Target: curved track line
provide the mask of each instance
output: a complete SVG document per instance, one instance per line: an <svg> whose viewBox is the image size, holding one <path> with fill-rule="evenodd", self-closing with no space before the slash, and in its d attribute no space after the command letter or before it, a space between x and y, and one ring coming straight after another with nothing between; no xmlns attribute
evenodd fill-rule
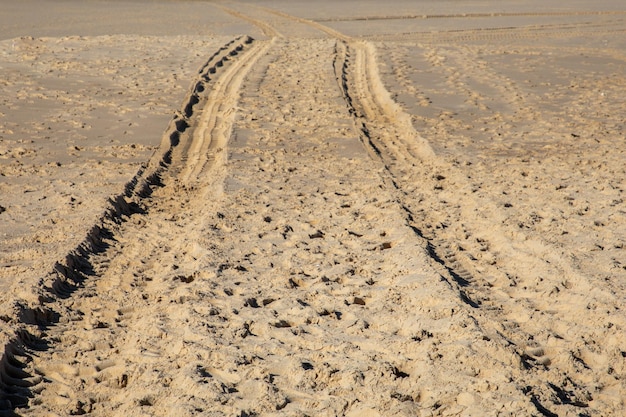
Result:
<svg viewBox="0 0 626 417"><path fill-rule="evenodd" d="M89 284L88 297L98 296L97 285L92 282L94 277L100 277L109 269L123 249L130 245L130 255L141 253L145 248L144 242L159 236L158 223L149 227L155 235L138 231L145 228L140 224L131 226L137 229L131 239L137 240L125 243L121 231L132 214L146 214L145 201L159 188L164 187L163 181L167 174L178 180L177 174L184 169L186 177L198 176L209 167L211 158L198 154L222 145L229 130L238 96L236 92L242 80L257 58L269 47L268 43L253 44L250 37L239 37L219 49L201 69L181 107L164 133L160 146L147 163L126 185L123 193L111 199L105 213L79 246L66 255L66 259L56 264L54 269L31 290L38 301L16 301L14 318L5 318L15 333L3 347L0 362L0 416L15 416L15 410L28 406L30 397L43 389L41 377L36 376L31 364L40 352L47 352L63 340L49 335L55 327L71 323L80 312L73 307L76 292L84 289ZM100 285L116 288L122 283L118 274ZM176 195L163 204L177 204L184 196ZM118 262L119 273L123 273L127 256ZM225 95L211 105L195 106L215 99L221 95ZM225 127L218 127L219 123L227 123ZM214 83L217 91L211 93ZM190 163L186 155L192 155ZM199 134L192 133L199 129Z"/></svg>
<svg viewBox="0 0 626 417"><path fill-rule="evenodd" d="M231 8L225 6L221 4L216 4L215 6L220 8L225 12L233 16L247 21L260 28L264 35L269 38L280 37L284 37L280 32L270 25L260 20L239 12Z"/></svg>
<svg viewBox="0 0 626 417"><path fill-rule="evenodd" d="M390 181L398 192L398 198L407 220L417 235L426 239L432 260L444 267L443 273L451 278L450 285L457 290L461 299L474 309L474 317L484 330L514 354L529 372L523 375L529 389L524 388L524 393L540 414L553 415L542 403L550 400L546 391L559 393L568 392L575 400L567 404L577 407L587 407L588 392L582 379L574 376L587 371L571 361L559 362L552 359L567 353L567 343L562 334L577 325L566 313L568 306L558 308L559 323L543 321L548 334L536 339L537 327L528 328L519 321L518 314L532 316L537 309L544 310L546 306L539 306L532 301L532 290L508 291L510 276L508 271L492 265L475 266L477 259L468 258L458 243L458 233L463 233L462 219L468 219L473 226L472 233L479 232L482 228L499 230L497 239L487 243L513 266L514 271L522 267L531 271L555 276L557 281L563 276L573 277L578 274L556 252L540 242L510 237L506 230L497 223L497 219L484 218L479 210L470 211L471 207L488 207L489 212L498 213L498 208L488 201L477 200L468 192L470 185L462 174L453 167L436 157L431 147L414 129L410 116L393 100L381 81L373 45L365 42L355 42L350 38L320 24L279 12L272 13L312 26L340 40L344 44L337 47L336 76L363 142L369 145L384 164ZM430 197L432 201L421 202L410 190L421 180L425 186L443 190L439 182L446 180L453 183L458 195L451 204L458 204L462 213L460 218L450 217L452 224L430 230L431 236L423 235L426 218L420 214L422 203L438 204L438 193ZM591 290L583 277L576 277L580 287L570 295L583 301L585 292ZM562 378L570 379L573 390L560 386ZM497 280L501 289L492 287ZM556 341L550 339L552 334L557 335ZM549 351L543 344L550 342ZM534 294L538 301L541 294Z"/></svg>
<svg viewBox="0 0 626 417"><path fill-rule="evenodd" d="M199 180L200 176L209 163L224 164L226 156L225 149L232 126L239 89L244 78L255 61L266 52L270 45L269 43L257 44L245 52L244 56L233 61L234 58L244 46L239 45L222 58L219 62L227 68L219 78L213 84L202 110L202 114L192 135L185 153L182 157L185 161L185 168L179 178L186 183ZM209 72L214 68L210 67Z"/></svg>
<svg viewBox="0 0 626 417"><path fill-rule="evenodd" d="M402 138L402 144L412 157L417 157L427 160L434 158L435 154L429 143L413 128L411 116L407 113L393 100L381 81L375 57L375 51L372 44L364 42L357 42L347 46L348 51L353 50L355 66L352 75L357 90L356 94L368 120L394 126Z"/></svg>
<svg viewBox="0 0 626 417"><path fill-rule="evenodd" d="M269 8L259 6L259 8L269 13L300 23L310 26L329 35L334 38L341 40L345 42L350 42L352 38L340 32L318 23L312 20L307 19L295 16Z"/></svg>
<svg viewBox="0 0 626 417"><path fill-rule="evenodd" d="M416 147L419 136L412 126L411 119L390 97L378 75L374 49L371 44L354 42L338 48L338 61L344 60L341 72L337 75L364 142L371 145L384 164L390 180L398 191L398 198L409 222L419 236L426 238L432 259L445 268L444 274L451 278L450 283L469 306L474 307L473 315L482 328L519 357L520 361L529 372L524 374L524 379L530 388L525 394L541 413L550 412L541 403L549 400L546 392L566 390L558 386L563 378L569 378L578 398L572 403L578 407L587 407L588 392L584 382L590 369L564 359L577 340L569 340L567 334L581 323L571 315L570 299L576 299L582 306L588 292L593 290L590 283L561 258L560 253L544 243L531 238L516 230L514 237L498 216L500 211L492 201L473 196L466 177L457 169L436 156L426 141ZM491 241L482 243L504 261L503 265L481 262L458 244L465 232L479 237L484 229L490 231ZM568 288L570 297L561 303L557 297L548 302L544 299L553 295L541 292L551 285L558 291L564 276L577 283L577 288ZM517 286L518 274L527 282L546 282L535 290L529 284ZM450 184L455 191L455 195L437 192ZM541 324L526 325L527 317L541 320ZM555 320L539 319L544 312ZM584 323L592 323L601 320L591 318ZM493 213L496 217L486 216L482 213ZM440 222L438 227L425 227Z"/></svg>
<svg viewBox="0 0 626 417"><path fill-rule="evenodd" d="M402 116L402 112L393 112L394 106L387 105L384 94L377 88L375 78L376 74L372 67L375 63L371 50L363 46L357 47L346 45L345 62L340 77L344 80L341 84L348 104L352 107L364 143L371 144L385 167L389 179L398 192L398 199L407 219L407 223L412 226L417 235L426 239L432 260L443 267L440 271L450 285L469 306L474 308L473 316L491 339L497 340L517 355L523 362L526 354L526 342L533 339L533 335L525 332L522 328L502 328L497 324L502 316L514 318L514 311L508 311L506 301L493 303L500 298L490 289L485 291L479 287L488 286L489 282L482 282L482 275L468 265L455 249L455 227L451 233L445 229L456 225L450 224L427 235L424 231L424 217L419 214L421 204L435 204L431 199L416 202L410 190L411 183L422 180L422 187L432 187L433 180L428 177L428 173L442 180L453 177L457 187L464 187L461 177L436 158L429 147L425 158L410 148L416 135L411 133L413 129ZM488 309L480 308L483 304L495 306L495 317ZM545 359L535 358L540 362Z"/></svg>

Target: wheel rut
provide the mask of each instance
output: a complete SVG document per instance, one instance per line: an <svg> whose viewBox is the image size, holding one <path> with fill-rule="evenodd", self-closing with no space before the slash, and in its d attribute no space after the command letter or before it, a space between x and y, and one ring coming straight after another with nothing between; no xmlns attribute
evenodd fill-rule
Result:
<svg viewBox="0 0 626 417"><path fill-rule="evenodd" d="M137 304L148 301L131 290L151 280L132 269L144 270L141 259L165 257L171 246L183 245L188 239L161 234L164 227L175 221L182 228L187 222L198 221L188 210L207 208L205 203L197 207L198 201L219 189L219 182L223 177L224 158L220 156L230 133L241 82L255 62L270 46L270 42L255 42L250 36L237 37L216 51L199 70L181 107L164 133L161 144L150 160L126 185L123 193L110 199L108 208L80 245L72 251L32 290L37 302L15 301L14 316L5 319L14 335L5 345L0 366L0 415L14 415L21 409L43 407L48 410L64 410L70 414L83 413L93 407L93 401L71 401L62 399L71 391L80 387L69 388L71 378L90 376L114 386L125 385L128 375L118 371L119 361L100 359L103 350L108 351L119 342L120 335L113 332L100 338L96 344L81 341L80 332L110 328L110 322L121 322L134 314ZM75 366L67 364L64 353L77 345L96 356ZM88 300L99 299L100 307L94 307ZM174 279L185 281L191 278L176 275ZM147 348L139 351L149 354Z"/></svg>
<svg viewBox="0 0 626 417"><path fill-rule="evenodd" d="M492 202L473 195L471 185L456 168L437 157L428 143L414 129L411 116L392 100L380 79L374 46L370 43L352 39L318 23L274 11L277 16L311 26L338 40L334 65L337 79L362 141L374 159L381 161L386 172L385 181L396 191L399 205L417 236L426 240L427 252L463 302L471 308L470 313L488 337L516 356L524 371L518 375L520 392L539 413L549 415L555 410L561 413L588 407L596 392L588 389L586 381L590 378L602 384L587 364L576 359L578 350L594 349L583 340L573 340L567 336L582 323L572 319L569 301L561 304L555 295L564 290L579 301L580 314L589 314L584 307L586 293L593 290L590 283L561 258L558 251L546 244L526 237L499 221L503 212ZM591 324L598 321L599 317L589 317L587 333L591 338L595 331ZM483 231L489 230L493 236L495 227L498 238L485 238ZM464 246L470 236L473 242L471 247ZM521 271L533 271L531 277ZM564 391L568 400L562 401ZM485 350L485 357L493 354ZM607 292L600 297L611 297Z"/></svg>
<svg viewBox="0 0 626 417"><path fill-rule="evenodd" d="M541 414L550 415L586 408L595 394L587 388L586 379L595 377L588 366L575 360L570 346L586 345L585 341L569 339L568 335L582 323L571 316L572 306L567 302L561 305L554 295L563 290L563 277L577 283L575 288L568 285L569 294L579 300L580 314L584 314L585 293L592 290L588 281L560 258L558 251L505 226L499 218L501 211L490 200L474 196L470 184L455 167L438 158L425 140L415 132L410 117L389 96L376 72L375 51L370 43L337 43L337 77L364 143L369 146L385 167L388 182L398 193L398 201L408 223L419 237L426 239L428 252L461 300L471 307L470 313L487 337L517 357L523 369L515 378L519 383L518 389ZM560 391L567 391L571 401L563 402L552 398ZM480 356L490 357L490 351L482 351ZM596 331L590 325L587 330L590 336ZM568 388L563 387L558 381L567 380ZM595 323L599 317L590 317L588 323ZM497 235L497 239L485 237L488 229L490 236Z"/></svg>
<svg viewBox="0 0 626 417"><path fill-rule="evenodd" d="M325 33L331 40L290 40L272 23L239 11L235 2L222 9L261 28L270 41L237 38L216 52L199 71L188 95L166 131L160 149L111 204L84 242L39 283L37 302L16 302L15 318L1 318L15 332L4 348L0 370L0 415L15 415L20 412L106 415L110 403L120 416L139 408L168 416L183 403L185 416L203 413L216 403L235 416L280 411L294 404L311 411L321 407L336 415L369 410L367 404L396 412L462 413L472 397L445 387L445 381L461 376L464 386L481 395L483 411L509 400L522 414L584 415L604 386L620 384L593 371L624 354L615 344L614 356L593 360L593 342L569 337L574 327L591 327L596 313L585 304L585 294L593 290L609 300L612 296L594 288L551 247L502 225L500 208L476 193L455 165L443 161L413 127L412 118L391 98L378 73L377 51L372 43L352 38L321 24L267 8L261 10L284 20L284 27L304 25ZM321 401L315 389L337 379L344 380ZM380 310L393 311L394 323L380 322L375 313ZM563 290L580 304L573 307L558 299ZM445 321L447 331L433 334L428 326ZM158 395L127 387L158 387ZM269 350L255 350L250 340L262 341ZM444 360L437 347L445 345L452 354ZM497 238L484 238L484 229L495 228ZM378 347L384 343L394 347L393 355ZM191 394L182 387L205 386ZM312 89L302 95L300 80ZM591 340L596 333L589 328L583 334Z"/></svg>

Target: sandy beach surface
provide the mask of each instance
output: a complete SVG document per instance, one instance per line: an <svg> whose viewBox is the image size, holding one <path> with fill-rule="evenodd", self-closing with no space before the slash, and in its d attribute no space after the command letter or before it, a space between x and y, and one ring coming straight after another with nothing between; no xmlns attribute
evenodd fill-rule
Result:
<svg viewBox="0 0 626 417"><path fill-rule="evenodd" d="M0 3L0 416L104 415L108 416L624 416L626 409L626 9L622 1L389 1L128 1L27 0Z"/></svg>

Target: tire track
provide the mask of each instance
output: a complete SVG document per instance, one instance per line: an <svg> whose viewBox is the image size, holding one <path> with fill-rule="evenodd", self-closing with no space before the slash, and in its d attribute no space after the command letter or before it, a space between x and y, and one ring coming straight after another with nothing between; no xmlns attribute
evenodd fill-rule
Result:
<svg viewBox="0 0 626 417"><path fill-rule="evenodd" d="M225 12L235 17L246 21L260 28L264 35L271 39L276 37L280 38L285 36L276 29L276 28L259 19L257 19L243 13L241 13L234 9L223 5L224 4L216 4L215 6L221 9Z"/></svg>
<svg viewBox="0 0 626 417"><path fill-rule="evenodd" d="M593 290L589 282L577 272L551 247L502 226L502 211L491 201L474 197L469 183L454 167L437 158L427 146L415 147L416 133L403 112L390 98L377 77L373 47L353 43L338 46L337 76L365 143L370 144L385 165L390 181L400 194L399 199L408 221L418 235L427 239L432 259L445 269L444 275L450 277L462 300L475 309L474 315L485 332L517 355L525 370L520 376L526 386L522 391L541 414L552 415L554 409L563 412L586 408L598 390L592 393L586 382L591 379L599 383L602 373L594 375L591 365L578 360L577 349L594 349L592 343L569 337L581 324L581 314L588 318L585 333L590 336L595 333L595 324L602 316L584 311L586 294ZM562 303L554 295L566 290L571 298ZM578 300L579 314L572 317L571 299ZM469 236L475 239L474 247L468 248L461 245ZM489 230L497 239L484 239L482 230ZM611 297L607 292L600 297ZM561 385L563 380L568 381L566 386Z"/></svg>
<svg viewBox="0 0 626 417"><path fill-rule="evenodd" d="M129 183L125 194L115 199L108 213L80 247L70 254L42 286L40 305L28 306L15 305L20 317L15 338L6 345L0 369L0 414L13 415L16 408L28 406L30 399L43 392L52 408L65 397L55 394L69 390L86 375L114 389L123 388L137 372L114 358L124 344L139 354L170 362L183 348L174 336L165 333L160 326L167 322L166 309L142 299L157 292L140 290L152 285L143 262L156 259L160 271L175 282L191 283L195 278L193 251L187 248L200 235L160 236L161 226L173 221L184 231L200 230L206 209L203 197L221 178L218 171L225 155L221 152L229 133L238 89L247 71L269 46L250 46L245 38L218 52L201 71L181 112L172 121L160 153ZM515 354L521 368L512 372L520 379L513 383L541 415L556 415L555 411L583 415L593 396L593 388L606 382L596 379L583 355L568 350L568 332L580 317L567 317L572 308L555 298L544 301L546 292L573 291L581 305L576 312L584 313L585 292L594 290L547 246L512 238L505 226L498 226L499 209L489 202L472 197L469 182L453 167L438 159L429 145L413 128L410 116L391 99L379 76L374 45L354 40L320 24L275 11L281 17L312 26L338 39L334 65L336 77L361 139L375 163L384 164L383 178L396 196L405 220L417 236L424 239L435 267L470 310L469 319L477 322L486 340L497 342L497 348ZM91 331L103 331L102 344L93 347L78 366L59 346L81 342L70 330L77 323ZM124 322L144 308L155 316L155 323L146 328L147 340L133 341L128 331L112 331L112 322ZM479 252L497 253L504 266L491 264L477 255L476 248L465 248L458 242L475 235ZM92 398L62 405L73 413L89 413ZM74 295L79 291L82 297L101 297L107 309L91 309ZM480 228L493 227L500 230L498 241L480 240ZM236 12L237 16L264 27L265 35L280 36L271 25ZM164 352L152 352L151 341L166 338L172 345ZM171 288L170 303L195 294ZM539 276L514 276L515 271L540 271ZM190 268L174 273L165 268L188 264ZM154 398L133 398L141 405L152 405ZM479 351L484 357L496 356L486 347ZM409 376L395 368L395 379ZM129 322L134 331L140 330L141 323ZM575 283L576 289L561 280L563 276ZM532 262L520 256L520 252L533 255ZM291 327L291 323L280 321L275 327ZM216 95L205 96L214 83ZM219 93L228 98L216 104ZM221 387L229 394L234 386ZM110 391L103 401L116 396ZM214 69L218 81L210 79ZM582 325L593 322L581 319Z"/></svg>
<svg viewBox="0 0 626 417"><path fill-rule="evenodd" d="M254 48L245 60L237 60L233 65L229 65L218 79L214 81L208 94L205 98L201 116L194 127L193 134L181 149L181 154L176 156L185 162L185 167L180 174L181 181L187 183L201 180L202 174L209 165L213 167L225 163L225 148L230 134L238 96L238 91L249 66L265 53L270 46L267 42L261 47ZM207 66L209 73L217 67L224 66L225 62L234 59L244 48L244 44L239 44L234 48L227 50L217 56ZM194 88L197 92L205 92L206 86L200 81ZM210 81L209 74L202 73L202 78ZM243 43L248 44L252 43L252 38L247 38Z"/></svg>
<svg viewBox="0 0 626 417"><path fill-rule="evenodd" d="M586 293L591 290L589 283L561 259L558 252L533 240L531 245L524 243L528 238L513 237L506 228L500 228L497 218L503 214L492 202L474 199L471 194L471 184L455 169L436 157L429 145L413 128L411 117L394 102L380 80L373 46L369 43L355 41L346 36L336 36L334 29L326 30L317 23L291 16L294 21L313 26L339 39L335 64L337 78L362 140L383 163L389 175L387 179L398 192L401 207L415 233L428 241L428 249L434 262L444 267L442 273L457 290L460 298L476 311L474 316L484 331L516 355L525 370L520 376L526 385L519 388L540 414L553 415L550 409L567 410L586 408L593 396L585 381L594 378L588 365L568 350L568 346L579 343L566 337L580 323L570 320L571 305L561 305L556 314L543 300L564 288L583 305ZM459 244L461 236L476 235L479 251L495 252L504 263L504 268L491 261L492 257L475 256ZM527 285L518 290L519 269L535 272L526 281L542 282L539 288L529 291ZM499 229L497 240L489 241L481 237L480 230ZM422 181L422 187L431 187L435 192L421 194L419 199L412 197L420 191L414 186ZM558 278L545 280L545 276L566 277L577 283L575 289ZM496 217L486 217L479 212L478 207L484 207ZM439 208L433 217L424 210L423 206ZM539 321L530 327L523 324L529 319ZM450 186L455 194L438 192ZM549 317L536 318L538 311L542 315L549 311ZM274 12L282 17L291 18L283 12ZM551 317L555 314L560 318L558 324ZM451 202L440 200L444 194Z"/></svg>
<svg viewBox="0 0 626 417"><path fill-rule="evenodd" d="M351 106L364 143L369 144L388 172L391 185L398 191L403 192L402 177L409 175L410 167L418 164L434 164L436 157L430 145L413 130L410 119L389 96L386 92L381 92L382 84L373 65L373 50L367 46L356 47L345 44L338 44L338 58L335 66L347 103ZM451 245L443 239L434 240L424 234L423 226L418 224L417 217L404 201L401 206L408 218L409 224L413 225L415 232L422 238L430 238L429 250L433 259L438 263L446 267L451 277L459 285L467 286L467 271L458 267L458 263L445 262L452 257ZM473 306L477 306L476 302L470 300L465 292L460 292L462 298ZM401 200L406 200L407 192ZM408 137L406 143L404 137Z"/></svg>
<svg viewBox="0 0 626 417"><path fill-rule="evenodd" d="M228 134L240 83L257 58L269 48L269 43L255 42L249 37L239 37L219 49L200 70L180 110L173 118L165 132L160 146L148 162L126 185L123 193L110 199L108 208L81 244L75 249L32 289L38 302L15 301L13 317L2 317L15 334L5 344L0 362L0 415L13 416L21 408L28 407L32 400L55 384L66 391L66 377L84 372L104 373L115 364L93 363L88 370L45 362L46 357L62 353L68 345L79 341L66 335L73 327L86 325L93 328L105 328L107 320L134 310L123 306L113 307L111 311L89 310L88 303L81 306L81 299L97 297L110 306L130 301L121 294L114 293L137 286L136 277L128 277L125 271L153 243L168 239L160 236L159 215L180 213L181 219L187 218L181 210L194 201L185 191L193 181L192 188L197 188L205 173L202 192L206 192L221 177L208 175L207 170L218 170L223 158L215 157ZM87 404L75 404L70 413L83 413ZM167 189L165 195L152 202L161 189ZM123 374L119 374L117 384L123 383Z"/></svg>
<svg viewBox="0 0 626 417"><path fill-rule="evenodd" d="M526 386L524 393L541 414L550 415L556 409L586 408L593 395L587 388L586 380L593 377L589 367L572 359L567 346L578 343L567 336L580 322L571 321L571 305L560 306L558 313L550 312L549 317L538 317L537 312L545 312L558 305L558 300L551 297L550 285L567 290L583 305L586 292L591 290L584 277L580 277L550 248L534 242L535 248L528 247L518 235L513 240L507 230L499 225L499 210L490 201L473 199L468 182L452 167L434 157L425 158L412 151L412 126L396 122L401 111L385 101L388 95L383 95L366 68L374 62L372 50L363 48L359 50L348 45L345 54L339 53L342 70L338 75L349 103L354 109L365 143L371 143L387 169L391 181L400 194L400 200L409 222L418 235L427 239L432 259L442 266L461 299L474 309L473 315L488 336L499 341L518 356L526 371L519 376ZM486 263L459 244L463 237L474 235L485 250L497 253L504 267ZM577 283L577 289L564 288L555 280L544 277L564 277ZM481 230L498 229L499 240L488 241L481 237ZM543 282L538 290L527 290L529 285L519 284L520 280ZM552 400L560 391L567 391L568 403ZM526 272L539 271L534 278L520 276L520 269ZM561 386L559 381L568 380L569 388ZM542 300L547 296L551 298L552 306ZM555 314L559 317L557 324L551 321ZM492 215L484 218L481 210ZM448 186L453 192L446 192Z"/></svg>

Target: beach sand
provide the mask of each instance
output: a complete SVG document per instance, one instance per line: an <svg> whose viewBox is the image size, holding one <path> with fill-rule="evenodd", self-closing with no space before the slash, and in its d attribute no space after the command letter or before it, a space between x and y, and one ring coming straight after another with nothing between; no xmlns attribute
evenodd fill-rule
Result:
<svg viewBox="0 0 626 417"><path fill-rule="evenodd" d="M626 84L626 9L617 1L530 2L418 1L320 1L312 5L302 1L29 1L5 4L0 19L0 404L0 415L167 416L171 415L470 416L620 416L626 408L626 266L625 144Z"/></svg>

